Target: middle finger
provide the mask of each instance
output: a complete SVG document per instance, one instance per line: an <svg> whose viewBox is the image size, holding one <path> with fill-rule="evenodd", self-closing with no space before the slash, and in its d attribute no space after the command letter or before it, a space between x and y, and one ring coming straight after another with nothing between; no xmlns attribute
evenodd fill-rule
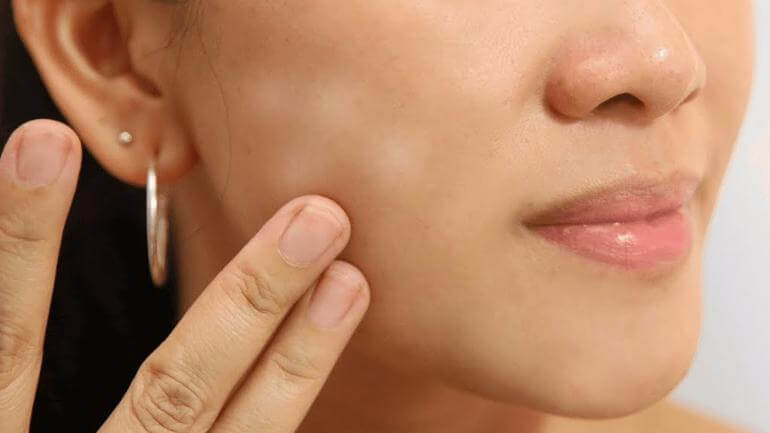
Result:
<svg viewBox="0 0 770 433"><path fill-rule="evenodd" d="M308 289L345 246L350 236L349 220L342 209L334 202L321 196L313 195L295 198L278 211L215 278L188 310L168 337L142 364L127 393L100 431L207 431L213 423L228 397L266 345L290 308Z"/></svg>

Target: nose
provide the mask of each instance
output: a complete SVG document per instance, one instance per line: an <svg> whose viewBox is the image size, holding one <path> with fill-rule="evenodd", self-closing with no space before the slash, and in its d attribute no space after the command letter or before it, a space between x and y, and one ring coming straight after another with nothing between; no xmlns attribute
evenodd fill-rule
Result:
<svg viewBox="0 0 770 433"><path fill-rule="evenodd" d="M660 1L633 1L621 2L623 6L587 22L585 28L564 36L547 78L546 99L551 108L563 116L578 119L610 111L616 115L619 109L630 110L633 116L647 120L658 118L670 112L692 98L706 85L706 68L705 63L680 23Z"/></svg>

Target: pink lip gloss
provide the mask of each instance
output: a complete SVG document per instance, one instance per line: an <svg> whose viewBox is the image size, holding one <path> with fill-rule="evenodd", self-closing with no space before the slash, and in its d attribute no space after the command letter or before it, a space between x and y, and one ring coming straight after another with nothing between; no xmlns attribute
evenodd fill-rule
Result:
<svg viewBox="0 0 770 433"><path fill-rule="evenodd" d="M686 256L690 249L692 242L691 226L689 216L680 208L653 217L619 222L580 224L571 223L537 226L532 229L548 240L561 245L580 255L596 260L629 269L645 269L664 263L676 262Z"/></svg>

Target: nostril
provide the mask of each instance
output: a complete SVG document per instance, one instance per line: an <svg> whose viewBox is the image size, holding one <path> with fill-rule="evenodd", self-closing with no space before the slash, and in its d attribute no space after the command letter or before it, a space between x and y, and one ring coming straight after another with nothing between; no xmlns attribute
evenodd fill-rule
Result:
<svg viewBox="0 0 770 433"><path fill-rule="evenodd" d="M640 107L644 105L640 99L629 93L623 93L615 96L602 102L598 107L597 105L597 110L602 110L607 109L615 105L623 103L629 104L633 106L638 106Z"/></svg>

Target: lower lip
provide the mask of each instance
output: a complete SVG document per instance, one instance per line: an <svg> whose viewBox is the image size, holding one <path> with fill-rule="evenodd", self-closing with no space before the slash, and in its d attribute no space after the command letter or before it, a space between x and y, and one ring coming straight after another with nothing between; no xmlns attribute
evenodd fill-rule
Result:
<svg viewBox="0 0 770 433"><path fill-rule="evenodd" d="M534 226L533 230L548 240L561 245L582 256L631 270L643 270L666 264L677 262L688 254L692 241L690 221L687 215L681 207L680 209L648 219L615 223L587 224L573 224Z"/></svg>

